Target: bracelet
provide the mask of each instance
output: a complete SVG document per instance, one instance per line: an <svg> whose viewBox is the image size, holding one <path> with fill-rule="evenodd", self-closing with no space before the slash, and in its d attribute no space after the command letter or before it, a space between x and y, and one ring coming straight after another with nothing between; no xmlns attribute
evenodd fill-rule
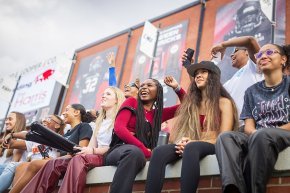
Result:
<svg viewBox="0 0 290 193"><path fill-rule="evenodd" d="M174 90L175 92L179 92L181 90L181 86L179 84Z"/></svg>

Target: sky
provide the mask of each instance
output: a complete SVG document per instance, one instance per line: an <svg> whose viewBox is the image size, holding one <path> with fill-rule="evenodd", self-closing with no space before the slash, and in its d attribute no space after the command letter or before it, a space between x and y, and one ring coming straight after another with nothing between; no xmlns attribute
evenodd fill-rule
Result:
<svg viewBox="0 0 290 193"><path fill-rule="evenodd" d="M65 52L72 52L77 49L121 31L135 25L169 12L197 0L81 0L0 0L0 77L4 77L28 66L30 66Z"/></svg>

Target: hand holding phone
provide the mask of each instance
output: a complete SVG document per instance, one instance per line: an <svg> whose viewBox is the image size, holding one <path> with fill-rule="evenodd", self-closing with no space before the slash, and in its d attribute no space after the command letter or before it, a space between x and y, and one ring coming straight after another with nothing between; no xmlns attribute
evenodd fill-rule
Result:
<svg viewBox="0 0 290 193"><path fill-rule="evenodd" d="M191 65L191 61L195 51L193 49L189 48L188 48L185 53L186 53L186 58L185 57L184 58L185 54L183 56L182 61L183 59L182 65L186 68Z"/></svg>

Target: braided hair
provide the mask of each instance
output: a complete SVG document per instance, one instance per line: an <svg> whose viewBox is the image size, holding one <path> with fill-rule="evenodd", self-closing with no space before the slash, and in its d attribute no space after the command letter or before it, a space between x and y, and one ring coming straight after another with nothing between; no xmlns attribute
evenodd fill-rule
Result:
<svg viewBox="0 0 290 193"><path fill-rule="evenodd" d="M155 79L150 78L155 84L157 88L157 95L154 103L153 105L154 109L153 126L152 124L151 129L148 134L148 130L143 128L145 125L149 125L151 123L146 123L144 111L143 101L141 99L139 94L137 100L138 101L138 105L136 115L137 120L136 123L136 135L139 140L147 147L151 149L153 149L157 144L159 132L161 128L162 119L163 105L163 88L159 81Z"/></svg>

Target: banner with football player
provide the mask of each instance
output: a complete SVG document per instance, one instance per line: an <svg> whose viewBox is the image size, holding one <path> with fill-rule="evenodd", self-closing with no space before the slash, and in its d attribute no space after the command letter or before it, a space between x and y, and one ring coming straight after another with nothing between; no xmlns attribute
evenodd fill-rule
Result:
<svg viewBox="0 0 290 193"><path fill-rule="evenodd" d="M285 40L285 0L266 0L257 0L253 1L245 0L236 0L218 9L216 17L214 39L214 44L216 44L234 37L245 36L254 36L258 41L261 46L273 41L278 44L284 44ZM232 76L236 70L231 65L231 60L230 55L234 48L230 49L227 49L224 58L219 65L223 73L222 74L221 81L224 82Z"/></svg>
<svg viewBox="0 0 290 193"><path fill-rule="evenodd" d="M142 81L150 76L150 71L152 67L152 77L159 80L163 84L164 88L164 106L170 106L176 104L177 98L176 94L163 83L163 80L166 75L172 75L178 82L180 79L182 66L181 61L181 57L185 47L186 36L187 34L188 21L186 20L174 25L164 28L160 29L157 44L156 51L153 64L151 58L147 56L147 55L140 51L140 40L137 46L136 53L132 69L131 78L131 82L137 78L138 78Z"/></svg>
<svg viewBox="0 0 290 193"><path fill-rule="evenodd" d="M113 47L104 51L96 53L95 54L81 59L76 77L76 80L73 87L71 95L70 94L69 104L75 103L79 103L83 105L87 109L98 109L100 102L101 98L101 94L104 90L109 85L108 81L109 77L109 68L110 66L106 58L109 53L113 53L116 57L118 48L117 47Z"/></svg>

